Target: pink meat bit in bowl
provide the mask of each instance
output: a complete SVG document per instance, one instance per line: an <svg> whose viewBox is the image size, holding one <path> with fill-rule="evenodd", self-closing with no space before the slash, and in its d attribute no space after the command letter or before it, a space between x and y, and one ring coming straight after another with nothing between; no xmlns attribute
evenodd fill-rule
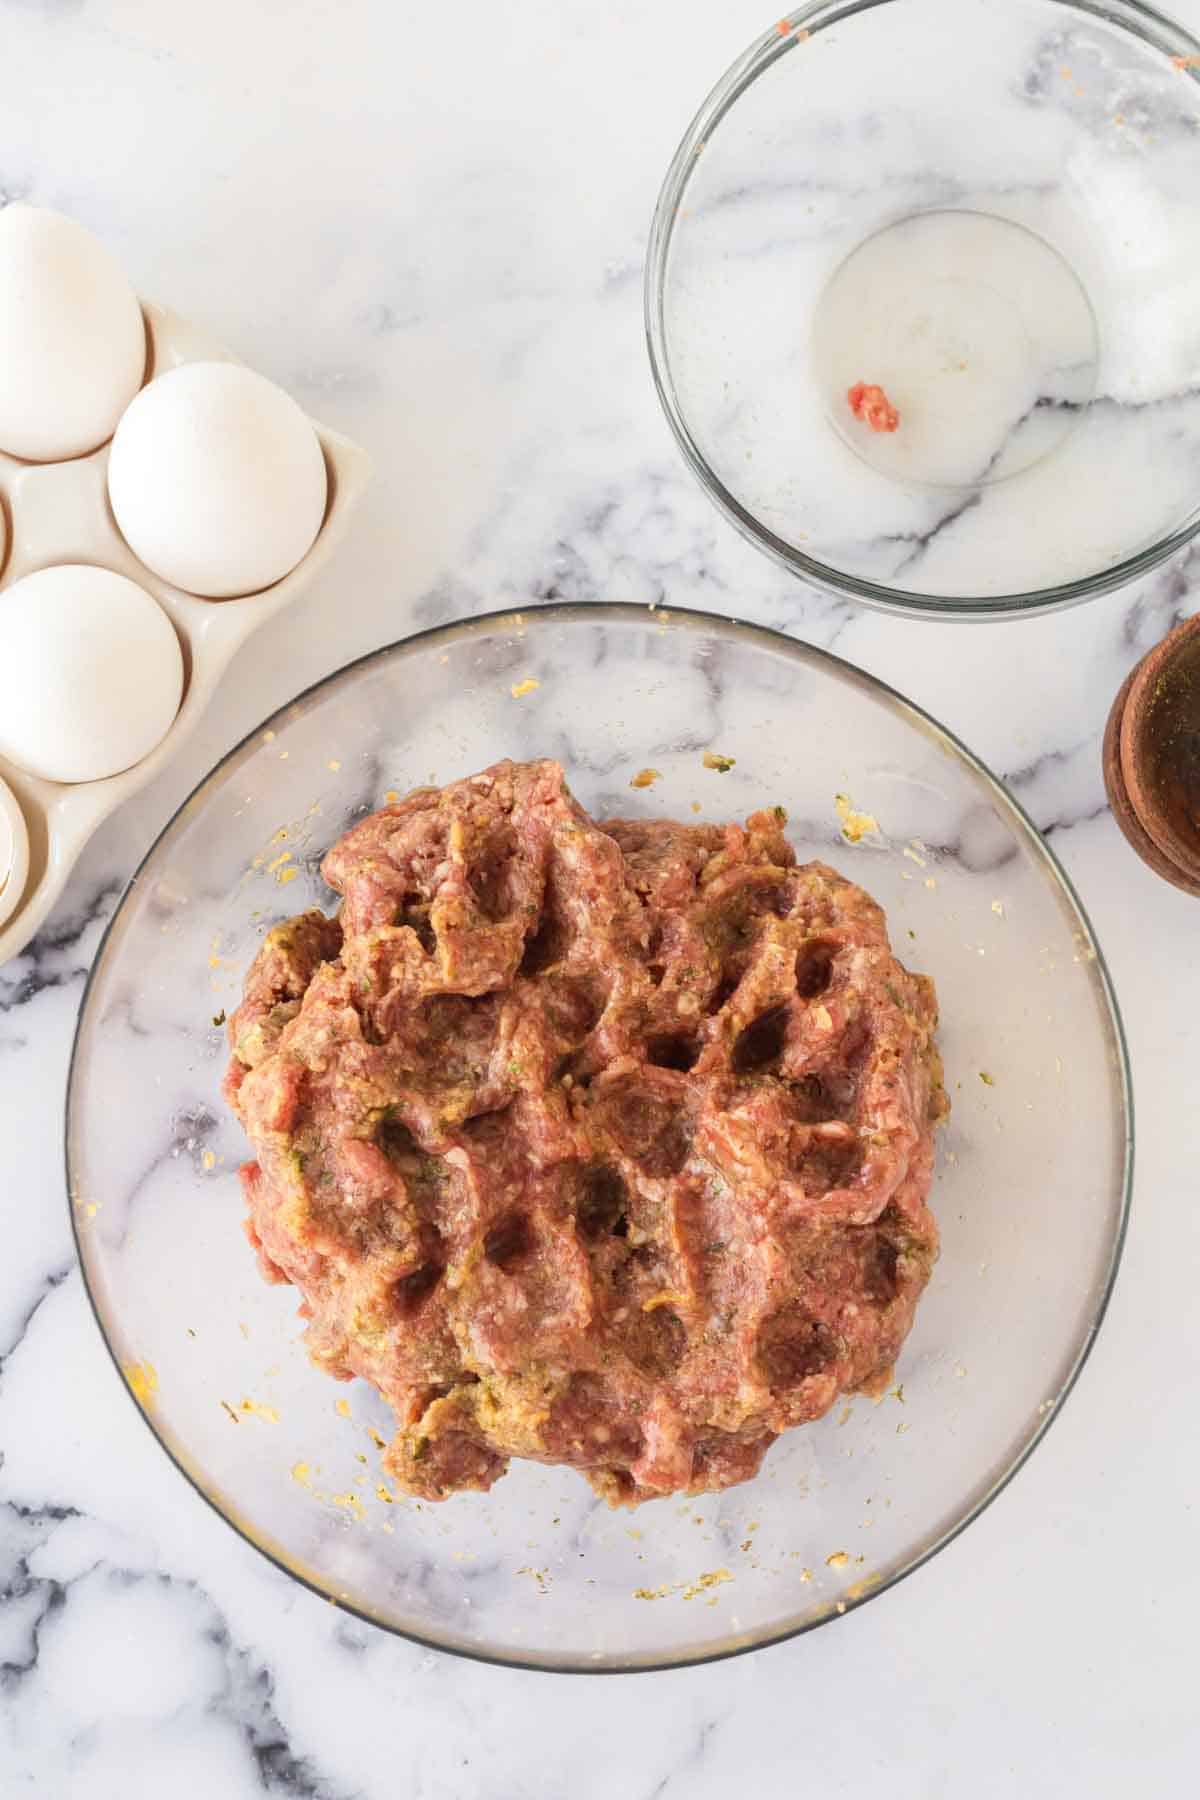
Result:
<svg viewBox="0 0 1200 1800"><path fill-rule="evenodd" d="M891 433L896 431L900 424L900 414L892 404L881 385L858 382L847 391L847 402L854 417L867 425L875 433Z"/></svg>

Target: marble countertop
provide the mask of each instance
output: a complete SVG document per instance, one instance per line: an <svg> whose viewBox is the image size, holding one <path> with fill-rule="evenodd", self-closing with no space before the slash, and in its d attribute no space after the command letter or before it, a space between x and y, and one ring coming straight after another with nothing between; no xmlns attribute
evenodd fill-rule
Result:
<svg viewBox="0 0 1200 1800"><path fill-rule="evenodd" d="M1132 662L1200 600L1200 551L1185 554L1133 589L1034 623L948 627L887 618L818 596L773 568L724 525L681 464L650 387L642 331L640 271L657 183L696 100L764 22L752 0L591 7L574 0L398 9L365 0L163 7L152 0L1 0L0 197L70 210L107 238L143 293L171 302L375 454L378 475L347 545L301 606L250 644L179 762L103 827L40 938L0 973L0 1790L47 1800L276 1795L331 1800L534 1800L785 1794L933 1796L1184 1793L1196 1768L1193 1606L1200 1605L1200 1449L1191 1414L1200 1350L1191 1328L1200 1228L1190 1189L1200 1132L1187 1058L1195 1049L1194 903L1155 880L1129 852L1106 808L1098 748L1109 701ZM296 690L353 655L454 613L548 598L660 600L742 614L830 646L914 696L1006 776L1077 882L1111 964L1130 1038L1140 1112L1134 1221L1109 1319L1075 1393L1027 1468L988 1512L917 1576L833 1628L728 1665L598 1684L477 1666L406 1645L338 1613L272 1570L184 1486L122 1393L82 1293L62 1190L61 1120L67 1052L87 967L128 872L179 800L228 745ZM1200 28L1200 0L1175 0L1184 21Z"/></svg>

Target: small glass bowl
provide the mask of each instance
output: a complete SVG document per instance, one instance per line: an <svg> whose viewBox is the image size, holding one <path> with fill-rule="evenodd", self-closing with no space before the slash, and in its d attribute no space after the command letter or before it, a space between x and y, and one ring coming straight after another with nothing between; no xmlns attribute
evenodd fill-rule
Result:
<svg viewBox="0 0 1200 1800"><path fill-rule="evenodd" d="M1078 602L1137 577L1188 542L1200 522L1200 43L1137 0L817 0L776 23L726 72L687 130L659 194L646 263L646 322L654 380L682 452L712 498L744 535L795 573L830 590L906 614L952 616L1041 611ZM900 415L896 430L873 429L851 405L857 384L879 385Z"/></svg>
<svg viewBox="0 0 1200 1800"><path fill-rule="evenodd" d="M996 1495L1045 1432L1095 1338L1118 1262L1127 1211L1133 1114L1117 1004L1086 919L1053 855L1009 795L958 742L911 703L835 658L770 631L700 614L612 605L560 605L437 628L367 657L311 688L230 753L181 807L129 885L93 966L75 1040L66 1113L69 1190L82 1267L102 1332L148 1422L177 1466L234 1528L301 1581L351 1611L416 1640L480 1658L547 1669L604 1671L674 1666L734 1654L814 1627L889 1587L952 1538ZM492 1492L424 1506L398 1496L378 1466L391 1415L366 1383L338 1386L306 1360L294 1289L265 1285L244 1238L237 1167L249 1148L218 1092L228 1052L223 1022L264 932L282 916L336 902L319 877L320 854L354 820L415 785L460 778L502 757L558 756L579 799L595 814L725 821L782 802L799 858L832 860L885 904L898 955L937 980L952 1119L941 1134L933 1199L943 1250L887 1398L851 1398L819 1423L781 1437L754 1482L706 1498L611 1512L573 1471L518 1462ZM706 750L736 759L725 773L704 763ZM651 787L630 785L647 766L659 772Z"/></svg>

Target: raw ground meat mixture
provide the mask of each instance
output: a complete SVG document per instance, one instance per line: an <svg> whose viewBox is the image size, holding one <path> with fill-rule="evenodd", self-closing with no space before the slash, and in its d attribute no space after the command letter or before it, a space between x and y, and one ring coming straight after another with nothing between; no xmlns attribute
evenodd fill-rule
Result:
<svg viewBox="0 0 1200 1800"><path fill-rule="evenodd" d="M821 862L796 867L779 809L728 827L589 818L572 797L556 762L505 763L442 789L422 789L354 826L325 857L323 875L344 900L336 919L310 910L266 937L233 1020L226 1091L258 1154L242 1171L252 1239L267 1277L299 1288L311 1357L340 1380L360 1375L383 1393L398 1421L384 1464L406 1492L430 1500L492 1485L514 1456L576 1467L614 1505L722 1488L752 1477L778 1433L823 1415L841 1392L883 1390L936 1256L937 1230L927 1206L934 1126L945 1110L932 982L908 973L891 954L881 907Z"/></svg>
<svg viewBox="0 0 1200 1800"><path fill-rule="evenodd" d="M847 399L850 409L855 417L865 422L872 431L878 433L892 433L898 429L900 422L900 414L890 401L884 389L878 385L858 382L848 390Z"/></svg>

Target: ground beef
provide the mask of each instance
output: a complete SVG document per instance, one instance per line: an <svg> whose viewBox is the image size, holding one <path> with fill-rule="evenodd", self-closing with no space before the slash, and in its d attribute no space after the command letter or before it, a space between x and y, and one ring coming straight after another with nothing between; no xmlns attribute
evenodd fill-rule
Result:
<svg viewBox="0 0 1200 1800"><path fill-rule="evenodd" d="M854 416L867 424L870 430L877 433L892 433L898 429L901 417L880 385L860 382L850 388L847 395L847 402Z"/></svg>
<svg viewBox="0 0 1200 1800"><path fill-rule="evenodd" d="M588 818L554 762L505 763L441 790L423 789L354 826L326 856L323 875L344 901L336 920L311 911L272 930L247 977L244 1001L232 1019L227 1095L258 1153L242 1171L252 1239L266 1277L300 1289L311 1357L336 1377L371 1381L397 1415L385 1464L405 1491L430 1500L492 1485L513 1455L577 1468L614 1505L718 1489L751 1477L779 1432L823 1415L840 1393L885 1386L936 1254L936 1227L927 1206L934 1125L944 1110L933 986L892 957L881 909L860 889L820 862L797 867L777 810L725 827Z"/></svg>

